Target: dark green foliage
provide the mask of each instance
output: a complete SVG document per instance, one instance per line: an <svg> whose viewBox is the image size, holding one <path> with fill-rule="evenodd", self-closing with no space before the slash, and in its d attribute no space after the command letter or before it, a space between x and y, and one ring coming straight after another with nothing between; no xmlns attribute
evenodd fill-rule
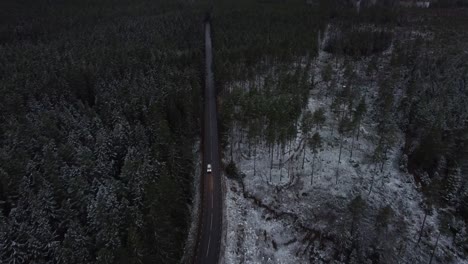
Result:
<svg viewBox="0 0 468 264"><path fill-rule="evenodd" d="M0 263L136 263L177 263L182 255L189 219L187 203L191 200L192 152L193 138L198 132L199 100L202 74L199 65L202 47L201 10L194 6L178 1L117 0L91 1L28 1L2 1L0 33L0 153Z"/></svg>
<svg viewBox="0 0 468 264"><path fill-rule="evenodd" d="M352 122L349 118L345 117L339 122L338 127L338 131L340 134L344 134L349 133L352 129Z"/></svg>
<svg viewBox="0 0 468 264"><path fill-rule="evenodd" d="M250 91L246 92L236 91L227 96L223 104L227 106L224 114L228 119L231 117L245 127L247 127L251 136L260 137L264 140L270 132L273 142L283 143L296 136L295 123L300 115L308 97L309 81L301 82L300 74L305 74L305 70L298 70L294 74L282 72L277 76L269 75L261 88L253 87ZM239 106L235 112L232 107L232 106ZM265 128L269 132L261 133ZM226 111L234 111L231 115Z"/></svg>
<svg viewBox="0 0 468 264"><path fill-rule="evenodd" d="M404 151L408 159L408 170L415 175L416 181L421 184L423 192L426 198L426 203L437 208L451 208L445 211L451 217L468 221L467 184L467 167L468 153L466 149L468 141L467 133L468 129L467 116L468 111L466 102L468 98L467 87L468 68L466 52L466 45L468 38L466 31L467 17L466 9L436 9L412 10L410 16L419 18L412 22L412 27L421 28L430 26L434 35L433 39L419 37L408 40L396 42L391 62L392 68L400 70L396 76L403 74L404 83L404 95L398 106L399 113L397 124L405 130L405 142ZM381 101L382 110L391 104ZM386 93L387 87L381 86L382 94ZM393 98L393 104L399 102ZM387 128L383 125L381 131ZM438 3L443 4L444 0Z"/></svg>
<svg viewBox="0 0 468 264"><path fill-rule="evenodd" d="M225 172L226 170L226 175L232 178L235 178L239 176L238 170L234 162L232 160L226 167Z"/></svg>
<svg viewBox="0 0 468 264"><path fill-rule="evenodd" d="M326 119L325 115L324 110L323 108L320 108L315 111L314 112L312 117L312 121L314 125L318 128L325 123Z"/></svg>
<svg viewBox="0 0 468 264"><path fill-rule="evenodd" d="M332 65L329 63L327 63L324 68L323 68L321 73L322 77L322 80L326 82L330 81L332 77L333 71Z"/></svg>
<svg viewBox="0 0 468 264"><path fill-rule="evenodd" d="M435 8L446 8L463 7L468 7L468 1L466 0L438 0L438 1L433 2L431 6Z"/></svg>
<svg viewBox="0 0 468 264"><path fill-rule="evenodd" d="M397 1L371 1L361 0L360 6L361 6L359 13L353 4L353 1L345 0L317 0L321 16L333 20L342 21L347 24L372 23L372 24L383 25L393 24L397 23L399 16L399 12L402 11L398 9Z"/></svg>
<svg viewBox="0 0 468 264"><path fill-rule="evenodd" d="M380 53L384 51L390 47L392 40L392 33L384 30L374 31L367 29L357 29L352 28L339 31L332 35L325 45L324 50L331 53L340 55L342 54L357 57L368 56Z"/></svg>
<svg viewBox="0 0 468 264"><path fill-rule="evenodd" d="M304 137L308 137L308 133L311 131L312 125L313 116L311 112L307 110L303 115L302 118L300 128L302 133Z"/></svg>
<svg viewBox="0 0 468 264"><path fill-rule="evenodd" d="M317 132L315 132L308 142L307 141L309 148L311 148L313 153L315 154L316 153L318 148L320 148L322 144L322 140L320 134Z"/></svg>
<svg viewBox="0 0 468 264"><path fill-rule="evenodd" d="M367 203L360 195L359 195L352 199L348 205L348 209L350 213L351 219L351 225L350 230L351 236L353 236L356 229L366 213Z"/></svg>
<svg viewBox="0 0 468 264"><path fill-rule="evenodd" d="M355 111L353 116L355 121L358 120L362 119L363 115L367 112L366 101L365 103L365 98L361 98L361 99Z"/></svg>
<svg viewBox="0 0 468 264"><path fill-rule="evenodd" d="M310 55L315 55L317 51L317 32L321 21L316 9L306 5L304 1L294 0L287 3L281 2L237 1L225 0L216 2L214 9L213 20L216 74L219 84L224 84L229 81L251 79L254 75L269 69L274 64L289 62L299 56Z"/></svg>
<svg viewBox="0 0 468 264"><path fill-rule="evenodd" d="M378 213L376 217L375 227L376 227L378 233L379 233L386 230L391 222L392 222L392 219L395 215L395 213L393 209L389 206L384 206L386 207L381 208Z"/></svg>

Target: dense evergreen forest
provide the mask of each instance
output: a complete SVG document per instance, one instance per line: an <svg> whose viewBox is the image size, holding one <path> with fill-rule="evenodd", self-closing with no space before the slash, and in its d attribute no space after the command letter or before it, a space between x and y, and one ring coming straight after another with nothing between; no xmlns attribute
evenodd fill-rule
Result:
<svg viewBox="0 0 468 264"><path fill-rule="evenodd" d="M265 148L271 163L268 174L271 183L273 162L284 164L281 153L301 135L305 143L301 157L303 170L307 151L313 152L312 169L323 148L322 126L332 133L332 147L338 146L340 164L345 141L359 140L362 122L375 124L375 149L368 158L378 171L384 171L390 152L401 151L399 169L412 176L424 198L425 218L437 213L442 234L453 237L454 251L467 253L466 223L468 219L468 113L467 104L468 42L466 9L453 9L466 6L466 1L437 1L431 9L402 9L391 0L372 5L363 0L360 11L348 0L287 1L275 0L220 0L213 6L205 1L165 0L20 0L3 0L0 9L0 263L178 263L182 257L189 227L194 173L197 156L193 151L199 134L203 80L203 18L211 7L216 85L218 89L222 139L227 154L228 172L236 171L232 153L248 144L248 157L253 157L254 175L257 149ZM406 242L410 240L403 222L390 206L370 211L366 199L357 196L345 206L346 227L330 225L324 239L334 243L334 256L352 262L390 263L401 256ZM307 111L311 96L330 103L313 111ZM326 52L331 60L317 67L319 52ZM419 237L427 236L430 245L431 234L424 233L424 221ZM365 94L370 83L376 94ZM400 134L404 140L400 147L396 143Z"/></svg>
<svg viewBox="0 0 468 264"><path fill-rule="evenodd" d="M422 27L430 26L434 34L429 41L420 36L410 41L401 40L395 42L396 49L391 61L396 81L402 80L406 90L399 106L391 111L400 119L399 126L405 133L404 154L402 158L402 164L415 175L416 179L422 186L427 199L426 203L428 208L443 208L444 232L457 236L464 231L450 222L454 215L468 223L468 107L466 103L468 99L468 54L466 49L468 41L468 35L466 29L468 18L466 9L437 9L432 12L415 12L408 16L408 22ZM395 89L390 87L390 92Z"/></svg>
<svg viewBox="0 0 468 264"><path fill-rule="evenodd" d="M0 244L0 263L177 263L182 254L190 218L188 205L192 197L193 152L194 140L199 131L199 110L202 81L202 26L203 12L184 1L110 0L99 1L83 0L17 1L3 1L0 5Z"/></svg>

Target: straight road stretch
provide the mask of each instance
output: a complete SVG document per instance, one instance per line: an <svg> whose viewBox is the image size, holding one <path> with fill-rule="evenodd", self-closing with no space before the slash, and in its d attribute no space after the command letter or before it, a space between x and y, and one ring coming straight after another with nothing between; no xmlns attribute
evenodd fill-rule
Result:
<svg viewBox="0 0 468 264"><path fill-rule="evenodd" d="M216 98L216 93L214 85L212 44L211 37L211 24L208 19L205 23L205 63L206 67L205 74L204 113L203 158L203 172L201 184L201 192L202 196L201 205L201 214L197 245L193 263L200 264L217 264L219 260L222 225L222 206L221 183L221 176L219 150ZM211 172L206 171L209 163L211 166Z"/></svg>

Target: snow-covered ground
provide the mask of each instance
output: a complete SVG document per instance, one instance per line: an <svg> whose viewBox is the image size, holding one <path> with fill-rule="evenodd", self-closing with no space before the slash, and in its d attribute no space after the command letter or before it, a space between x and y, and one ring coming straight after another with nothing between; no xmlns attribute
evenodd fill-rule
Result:
<svg viewBox="0 0 468 264"><path fill-rule="evenodd" d="M379 165L374 164L370 157L376 147L375 125L369 113L360 126L361 137L353 142L351 135L344 138L340 164L338 161L340 142L335 115L330 110L331 99L324 96L323 91L327 90L325 82L318 82L316 89L309 98L308 108L312 112L322 106L326 111L326 123L318 130L323 142L314 164L314 176L312 180L312 164L313 154L307 147L305 158L305 165L302 169L304 136L299 132L291 144L286 144L284 152L275 147L273 156L274 160L270 175L270 161L271 157L268 146L258 145L255 152L251 149L249 157L249 145L238 136L230 139L234 147L234 162L244 176L242 179L226 179L225 210L226 224L226 249L223 257L226 263L346 263L344 259L338 262L337 248L342 246L349 234L351 220L348 206L354 197L361 196L367 205L367 214L360 223L360 231L366 239L360 243L364 246L373 244L375 235L373 220L381 208L388 206L395 212L394 222L389 234L388 243L392 243L392 250L398 258L388 259L386 263L428 263L438 236L438 215L435 209L428 214L423 229L421 241L417 243L425 214L422 208L424 198L412 176L399 170L400 148L403 144L403 134L397 134L397 142L390 152L382 173ZM452 246L452 238L441 234L432 263L468 263ZM329 54L321 52L312 69L316 77L326 61L334 61ZM368 105L371 105L377 89L370 80L366 85ZM353 65L358 71L365 68L367 61L362 61ZM229 147L225 155L227 163L230 156ZM352 144L354 148L352 158L350 152Z"/></svg>

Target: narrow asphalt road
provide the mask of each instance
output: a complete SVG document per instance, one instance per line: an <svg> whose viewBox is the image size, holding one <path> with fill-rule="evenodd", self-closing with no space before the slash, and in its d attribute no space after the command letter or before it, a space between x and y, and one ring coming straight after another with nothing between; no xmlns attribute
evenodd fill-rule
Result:
<svg viewBox="0 0 468 264"><path fill-rule="evenodd" d="M202 198L200 224L196 252L195 251L194 263L209 264L214 264L218 263L220 251L220 247L222 226L222 209L221 178L218 135L217 113L216 104L216 94L214 86L212 46L211 37L211 25L208 20L205 24L205 62L206 60L204 108L203 171L201 190ZM212 173L207 172L207 166L210 163L212 167Z"/></svg>

